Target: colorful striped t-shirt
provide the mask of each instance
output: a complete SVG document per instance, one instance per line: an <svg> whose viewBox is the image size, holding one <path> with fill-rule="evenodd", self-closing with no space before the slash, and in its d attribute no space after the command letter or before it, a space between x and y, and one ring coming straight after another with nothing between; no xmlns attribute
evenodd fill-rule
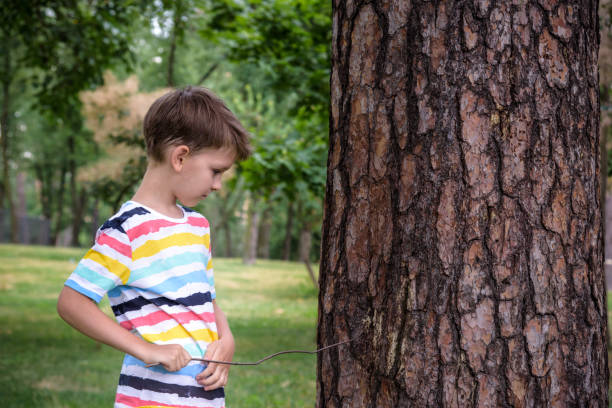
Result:
<svg viewBox="0 0 612 408"><path fill-rule="evenodd" d="M209 343L218 338L212 301L215 295L210 246L209 222L200 214L185 207L178 206L183 212L182 219L171 218L133 201L129 201L98 230L94 245L82 259L65 284L98 302L107 294L114 313L120 325L150 342L158 344L180 344L194 357L203 358ZM122 366L114 407L195 407L220 408L224 406L224 389L206 391L194 378L206 367L194 360L178 372L169 372L160 366L146 368L143 362L127 354Z"/></svg>

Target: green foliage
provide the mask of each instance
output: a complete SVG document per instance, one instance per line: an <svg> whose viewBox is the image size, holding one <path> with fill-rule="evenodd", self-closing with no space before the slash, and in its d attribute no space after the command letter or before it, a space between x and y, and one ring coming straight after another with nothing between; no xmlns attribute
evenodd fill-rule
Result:
<svg viewBox="0 0 612 408"><path fill-rule="evenodd" d="M147 159L144 151L141 131L138 129L134 131L125 131L121 133L109 135L110 139L116 144L123 144L128 146L137 147L142 149L142 154L132 157L124 167L120 178L116 178L107 176L101 178L92 183L92 193L110 207L114 212L118 211L121 204L133 194L136 188L142 179L146 170L147 164Z"/></svg>
<svg viewBox="0 0 612 408"><path fill-rule="evenodd" d="M202 28L200 32L205 38L215 38L229 50L228 55L231 60L241 63L248 62L265 69L270 87L277 93L297 93L301 102L296 108L304 107L309 110L328 105L330 64L329 51L331 40L331 2L323 0L221 0L215 1L210 10L212 17L207 27Z"/></svg>
<svg viewBox="0 0 612 408"><path fill-rule="evenodd" d="M40 108L62 116L74 108L72 104L77 103L77 94L82 90L101 83L103 71L118 61L129 63L130 24L141 8L137 1L81 1L75 0L49 1L19 0L4 3L0 13L0 44L5 47L20 47L24 50L19 59L13 62L14 67L13 71L27 68L31 70L30 80L36 91L37 101Z"/></svg>
<svg viewBox="0 0 612 408"><path fill-rule="evenodd" d="M131 23L147 3L127 0L86 1L82 0L36 1L31 0L17 1L4 2L0 12L0 74L4 83L3 104L7 114L3 116L3 125L13 117L17 106L16 101L23 93L29 96L28 107L41 113L41 129L45 129L44 141L24 144L23 149L32 153L31 167L41 185L41 211L50 220L54 215L56 232L72 220L63 216L71 214L78 200L76 191L83 190L75 186L79 167L92 159L93 144L89 133L83 127L79 92L102 83L102 74L108 68L120 62L128 65L130 55ZM69 199L58 205L63 197L62 191L71 191ZM8 131L5 139L12 143L15 137Z"/></svg>
<svg viewBox="0 0 612 408"><path fill-rule="evenodd" d="M140 0L67 0L35 2L28 0L24 2L10 1L0 15L5 23L2 47L12 40L11 51L15 57L13 88L24 87L30 113L35 109L43 114L30 114L31 121L39 121L23 140L23 149L32 152L31 169L40 181L47 180L44 188L46 197L57 196L62 167L72 160L78 169L108 154L83 130L78 96L79 90L95 88L101 82L104 69L111 67L121 80L134 72L138 77L141 91L154 91L166 85L171 70L175 85L200 84L209 87L223 98L253 134L254 153L252 158L237 167L233 183L265 199L259 201L274 206L275 218L280 218L288 200L300 202L296 219L318 229L325 183L329 101L329 47L331 32L331 5L321 0L261 0L253 1L215 0L144 1ZM133 191L145 171L145 154L133 157L120 177L107 177L92 184L79 184L88 188L90 198L97 198L106 209L116 209ZM241 207L246 194L241 190L240 194L212 197L200 206L223 226L230 225L232 241L242 242ZM114 135L115 143L143 146L141 134ZM71 221L70 197L66 196L62 227ZM275 221L273 237L284 237L283 227ZM74 148L67 154L67 137L72 129ZM231 214L215 207L235 208ZM15 158L21 146L11 146ZM292 232L297 242L298 223ZM44 141L36 141L44 133Z"/></svg>

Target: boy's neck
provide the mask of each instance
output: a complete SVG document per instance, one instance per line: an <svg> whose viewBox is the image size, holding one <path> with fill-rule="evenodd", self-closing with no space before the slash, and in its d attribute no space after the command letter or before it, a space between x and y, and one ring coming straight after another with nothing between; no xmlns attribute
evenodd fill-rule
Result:
<svg viewBox="0 0 612 408"><path fill-rule="evenodd" d="M164 166L160 166L148 165L147 169L140 185L131 200L149 207L162 214L172 218L179 218L183 216L181 211L176 204L176 197L168 187L172 185L169 181L170 174L168 175Z"/></svg>

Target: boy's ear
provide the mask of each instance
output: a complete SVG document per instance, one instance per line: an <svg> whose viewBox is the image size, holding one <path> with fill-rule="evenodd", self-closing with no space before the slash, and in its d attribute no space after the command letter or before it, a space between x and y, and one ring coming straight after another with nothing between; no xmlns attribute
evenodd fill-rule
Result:
<svg viewBox="0 0 612 408"><path fill-rule="evenodd" d="M179 145L171 148L169 159L170 159L170 163L173 169L178 172L182 170L185 161L190 152L189 146L183 145Z"/></svg>

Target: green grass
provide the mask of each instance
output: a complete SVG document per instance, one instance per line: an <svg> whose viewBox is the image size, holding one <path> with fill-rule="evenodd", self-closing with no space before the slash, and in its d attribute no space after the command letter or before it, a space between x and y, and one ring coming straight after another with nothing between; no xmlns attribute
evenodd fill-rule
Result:
<svg viewBox="0 0 612 408"><path fill-rule="evenodd" d="M113 405L115 390L123 354L91 340L72 329L58 317L55 310L56 300L65 280L86 250L0 245L0 399L3 407L109 407ZM287 349L315 349L316 293L302 264L272 261L259 261L255 266L247 267L240 260L219 258L214 261L218 302L227 315L236 341L235 361L254 361L274 352ZM231 367L226 402L228 407L314 407L316 358L310 355L285 355L265 362L256 367ZM608 296L608 317L612 324L612 296ZM107 314L112 315L106 299L100 305Z"/></svg>
<svg viewBox="0 0 612 408"><path fill-rule="evenodd" d="M58 317L55 308L57 297L65 280L86 250L8 245L0 245L0 399L3 407L109 407L113 405L115 390L123 356L120 352L95 342L72 329ZM274 352L286 349L314 349L317 311L316 293L304 267L300 264L274 261L259 261L255 266L247 267L239 260L217 258L215 262L217 301L228 317L236 342L235 361L254 361ZM226 391L226 403L228 407L302 407L314 405L316 357L309 355L285 355L265 362L256 367L232 367ZM106 313L111 314L106 297L100 305Z"/></svg>

